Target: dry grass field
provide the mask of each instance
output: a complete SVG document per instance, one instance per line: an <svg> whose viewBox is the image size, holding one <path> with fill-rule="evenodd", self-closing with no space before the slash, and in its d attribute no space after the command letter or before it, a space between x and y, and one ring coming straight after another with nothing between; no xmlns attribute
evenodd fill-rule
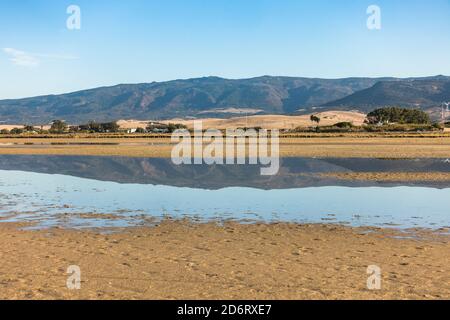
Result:
<svg viewBox="0 0 450 320"><path fill-rule="evenodd" d="M298 127L303 127L316 126L317 124L311 122L310 115L295 116L275 115L253 115L246 117L244 116L225 119L219 118L204 118L200 119L204 129L213 128L221 130L226 128L259 127L267 129L294 129ZM341 122L350 122L357 126L363 125L366 115L360 112L344 111L328 111L315 114L321 119L320 126L332 125ZM156 120L119 120L117 122L121 129L125 129L146 128L148 124ZM158 121L158 122L167 124L171 123L184 124L189 128L193 128L193 120L179 119L168 119L170 120ZM23 128L24 124L0 124L0 130L4 129L9 130L16 128ZM46 124L34 126L45 130L49 130L51 125Z"/></svg>
<svg viewBox="0 0 450 320"><path fill-rule="evenodd" d="M280 140L280 157L348 157L371 158L450 158L450 132L418 133L370 133L364 132L356 133L282 133ZM173 146L169 135L111 133L111 134L80 134L58 135L53 134L41 135L34 134L12 135L0 135L0 154L32 154L55 155L87 155L110 156L145 157L170 157ZM260 127L268 129L291 129L299 127L309 127L318 125L311 122L309 115L297 116L269 115L253 116L224 119L207 118L202 120L203 129L214 128L222 130L228 128L232 129L243 127ZM350 122L357 126L362 125L366 116L360 112L330 111L315 114L321 118L320 126L332 125L341 122ZM122 129L145 128L150 121L121 120L117 122ZM169 123L180 123L185 125L189 128L193 128L193 120L173 119L162 122ZM21 127L12 125L0 125L0 129L6 128Z"/></svg>
<svg viewBox="0 0 450 320"><path fill-rule="evenodd" d="M437 135L433 134L427 135L406 135L402 137L395 135L372 135L356 134L334 135L311 134L280 138L280 157L338 157L361 158L450 158L450 136ZM173 146L170 137L140 136L133 137L128 136L93 135L82 135L78 136L51 136L51 138L43 138L38 136L8 137L0 137L0 154L32 154L55 155L87 155L110 156L143 157L170 157Z"/></svg>
<svg viewBox="0 0 450 320"><path fill-rule="evenodd" d="M259 127L267 129L294 129L298 127L303 127L316 126L317 124L311 122L310 115L295 116L275 115L254 115L246 117L235 117L227 119L211 118L202 119L202 125L204 129L213 128L220 130L229 128L231 129L247 127ZM332 125L341 122L350 122L357 126L362 125L366 117L363 113L347 111L330 111L315 114L321 119L319 126L325 126ZM121 128L126 129L141 127L146 128L148 121L126 120L122 120L118 122ZM175 119L163 121L160 123L176 123L183 124L192 130L194 121L195 120Z"/></svg>

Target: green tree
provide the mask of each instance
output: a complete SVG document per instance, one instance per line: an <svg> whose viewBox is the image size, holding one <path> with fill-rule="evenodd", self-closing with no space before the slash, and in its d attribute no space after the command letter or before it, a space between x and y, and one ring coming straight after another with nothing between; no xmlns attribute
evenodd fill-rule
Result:
<svg viewBox="0 0 450 320"><path fill-rule="evenodd" d="M182 124L179 124L169 123L167 128L168 128L169 133L173 133L175 130L182 129L187 129L187 126Z"/></svg>
<svg viewBox="0 0 450 320"><path fill-rule="evenodd" d="M26 132L31 132L35 131L35 130L34 126L30 125L24 125L24 129L22 129Z"/></svg>
<svg viewBox="0 0 450 320"><path fill-rule="evenodd" d="M50 130L51 134L52 133L60 134L65 132L68 126L67 125L64 121L60 120L54 120L52 123Z"/></svg>
<svg viewBox="0 0 450 320"><path fill-rule="evenodd" d="M11 129L10 133L13 134L21 134L23 133L23 129L19 128L15 128Z"/></svg>
<svg viewBox="0 0 450 320"><path fill-rule="evenodd" d="M391 123L406 124L430 124L430 118L428 114L421 110L415 109L411 109L395 107L387 107L374 110L367 115L367 123L372 124L387 124Z"/></svg>
<svg viewBox="0 0 450 320"><path fill-rule="evenodd" d="M319 124L321 120L318 116L314 115L311 115L310 118L311 122L313 122L317 123L317 125Z"/></svg>
<svg viewBox="0 0 450 320"><path fill-rule="evenodd" d="M96 121L90 121L88 124L89 131L92 132L97 133L101 131L101 126L100 124L95 122Z"/></svg>
<svg viewBox="0 0 450 320"><path fill-rule="evenodd" d="M101 126L101 132L118 132L120 128L120 126L116 123L118 122L109 122L107 123L102 123Z"/></svg>

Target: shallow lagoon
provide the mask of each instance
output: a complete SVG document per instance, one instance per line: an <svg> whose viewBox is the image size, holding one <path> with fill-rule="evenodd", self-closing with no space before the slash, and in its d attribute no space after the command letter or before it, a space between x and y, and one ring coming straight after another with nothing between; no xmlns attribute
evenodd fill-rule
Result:
<svg viewBox="0 0 450 320"><path fill-rule="evenodd" d="M282 162L280 173L273 177L260 177L258 168L253 166L173 166L168 159L141 159L100 157L0 156L0 218L4 221L35 221L37 227L57 226L82 228L87 227L119 227L153 223L165 217L193 219L197 221L216 221L235 220L247 223L258 221L268 222L337 223L355 226L372 226L406 228L422 227L436 229L450 226L450 188L444 185L410 185L342 182L321 178L315 174L322 172L351 171L364 170L367 166L382 171L396 170L406 165L411 170L448 170L449 166L440 160L374 160L366 159L310 159L292 158Z"/></svg>

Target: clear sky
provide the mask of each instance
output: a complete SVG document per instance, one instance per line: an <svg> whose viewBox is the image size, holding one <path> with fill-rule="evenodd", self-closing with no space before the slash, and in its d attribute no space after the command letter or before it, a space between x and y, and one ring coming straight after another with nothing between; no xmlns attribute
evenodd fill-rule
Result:
<svg viewBox="0 0 450 320"><path fill-rule="evenodd" d="M450 0L198 0L9 0L0 0L0 99L59 93L107 85L158 81L214 75L229 78L246 78L264 75L275 75L336 78L355 76L424 76L442 74L450 75ZM81 30L70 30L66 27L67 7L74 4L81 8ZM368 30L366 22L369 16L365 10L373 3L381 8L381 30Z"/></svg>

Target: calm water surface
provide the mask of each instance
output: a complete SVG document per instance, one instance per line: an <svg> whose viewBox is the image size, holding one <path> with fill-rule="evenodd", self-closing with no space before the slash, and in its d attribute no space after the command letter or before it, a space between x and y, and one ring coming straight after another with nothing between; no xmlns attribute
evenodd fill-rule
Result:
<svg viewBox="0 0 450 320"><path fill-rule="evenodd" d="M450 226L450 187L442 183L429 185L408 183L402 184L379 184L372 182L344 182L321 178L317 173L328 172L373 171L406 171L448 171L450 166L444 160L425 160L315 159L292 158L283 160L280 173L273 177L260 177L259 168L252 166L174 166L169 159L139 159L104 157L8 156L0 156L0 221L35 221L37 228L55 226L82 228L87 227L118 227L138 225L158 220L165 217L194 219L200 221L212 221L236 220L246 223L257 221L272 222L281 221L319 223L337 223L358 226L377 226L403 228L422 227L437 229Z"/></svg>

